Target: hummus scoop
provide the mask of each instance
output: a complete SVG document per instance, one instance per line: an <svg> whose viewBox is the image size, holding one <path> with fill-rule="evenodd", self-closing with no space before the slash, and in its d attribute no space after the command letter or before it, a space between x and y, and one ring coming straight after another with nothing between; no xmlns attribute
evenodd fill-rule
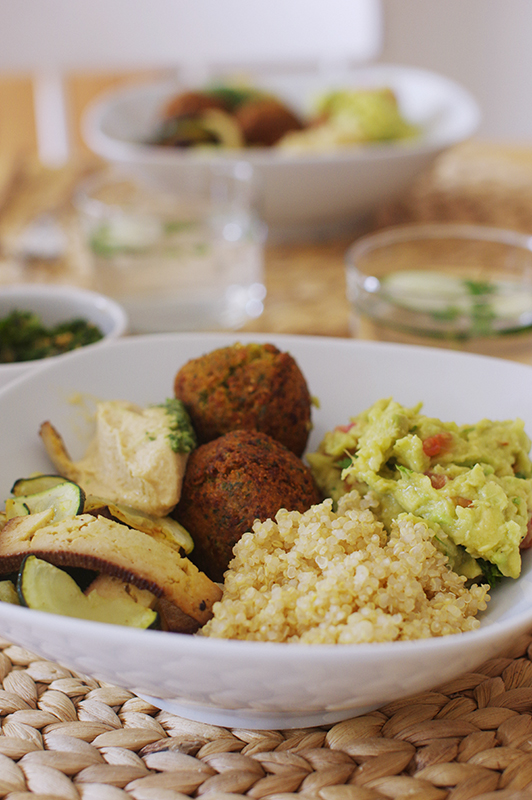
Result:
<svg viewBox="0 0 532 800"><path fill-rule="evenodd" d="M102 496L118 503L122 503L154 516L166 516L178 503L189 450L194 446L188 436L189 446L181 450L176 448L176 426L186 427L189 423L186 417L177 418L176 410L170 405L152 406L144 409L126 401L115 400L98 402L96 412L96 433L83 458L76 462L71 459L61 436L48 420L41 425L40 434L49 457L61 475L79 484L87 494Z"/></svg>

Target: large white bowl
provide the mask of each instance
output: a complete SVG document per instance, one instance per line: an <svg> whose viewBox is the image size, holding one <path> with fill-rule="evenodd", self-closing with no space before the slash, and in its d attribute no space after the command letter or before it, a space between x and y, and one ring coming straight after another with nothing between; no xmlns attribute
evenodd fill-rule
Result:
<svg viewBox="0 0 532 800"><path fill-rule="evenodd" d="M307 237L335 233L351 228L361 216L382 200L400 191L443 150L471 136L479 125L480 113L476 101L465 89L443 76L423 70L393 65L376 65L338 73L271 76L253 82L271 91L295 108L306 113L318 94L335 87L389 86L396 92L403 112L407 119L421 126L423 135L417 140L353 147L325 154L295 155L269 148L208 152L191 148L183 150L146 144L154 135L164 102L185 87L171 81L148 83L117 89L101 96L88 109L83 123L84 137L89 147L100 156L127 169L140 179L166 189L176 188L186 170L199 170L215 158L240 156L253 163L262 189L262 214L274 236Z"/></svg>
<svg viewBox="0 0 532 800"><path fill-rule="evenodd" d="M32 312L38 315L43 324L48 327L79 318L83 319L97 326L103 334L103 339L87 347L98 346L125 333L128 325L128 319L125 311L120 304L104 295L89 290L63 285L59 286L32 284L20 284L0 288L0 320L15 310ZM11 363L0 363L0 387L43 363L43 359ZM61 354L46 359L46 361L61 359L65 356Z"/></svg>
<svg viewBox="0 0 532 800"><path fill-rule="evenodd" d="M478 631L427 640L361 645L307 645L229 641L148 630L143 631L62 617L0 603L0 636L80 672L122 686L151 699L154 704L185 717L219 725L258 728L298 727L329 723L356 715L392 700L430 688L474 668L532 626L532 553L525 552L522 577L497 587ZM269 340L293 354L307 377L311 393L320 399L309 447L315 447L325 432L380 398L391 396L407 406L425 400L425 413L461 423L475 422L483 418L522 418L532 433L532 367L505 361L435 349L327 338L239 335L239 341ZM38 435L39 424L48 419L60 429L75 457L81 456L91 431L85 408L80 410L79 391L89 397L129 399L143 404L171 397L175 371L188 359L235 341L233 334L167 334L118 340L103 348L87 348L27 376L0 391L0 496L7 497L15 479L50 467Z"/></svg>

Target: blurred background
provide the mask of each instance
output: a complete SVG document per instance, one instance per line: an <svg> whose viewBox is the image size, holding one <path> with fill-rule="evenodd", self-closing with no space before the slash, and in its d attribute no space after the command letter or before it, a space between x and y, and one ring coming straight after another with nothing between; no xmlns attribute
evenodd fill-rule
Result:
<svg viewBox="0 0 532 800"><path fill-rule="evenodd" d="M321 0L310 4L302 0L271 0L266 4L253 0L112 0L0 0L0 149L14 154L38 152L47 163L60 163L69 153L85 150L78 125L84 106L101 91L121 83L175 69L195 83L221 65L265 70L282 66L317 68L380 61L428 68L453 78L477 96L483 115L479 136L524 142L532 137L532 113L529 101L529 76L532 66L529 32L532 26L532 5L526 0L430 0Z"/></svg>
<svg viewBox="0 0 532 800"><path fill-rule="evenodd" d="M361 227L326 241L323 237L279 246L270 235L265 251L267 297L263 316L249 324L256 329L336 335L348 335L344 266L345 251L355 234L403 222L452 221L480 223L532 232L532 107L530 101L532 4L525 0L313 0L143 0L0 0L0 285L22 281L69 282L87 286L91 280L87 259L72 237L72 196L81 179L103 163L88 147L82 131L84 110L97 98L118 87L172 77L195 88L221 73L251 77L306 71L317 76L349 71L366 65L393 64L433 71L468 91L480 108L481 118L472 138L459 139L427 165L399 195L384 192L385 179L400 166L400 157L384 163L377 179L367 169L361 181L345 181L348 190L368 198L372 191L381 198ZM308 198L325 192L323 179L317 188L300 184ZM285 174L280 196L297 182ZM336 174L333 192L343 175Z"/></svg>

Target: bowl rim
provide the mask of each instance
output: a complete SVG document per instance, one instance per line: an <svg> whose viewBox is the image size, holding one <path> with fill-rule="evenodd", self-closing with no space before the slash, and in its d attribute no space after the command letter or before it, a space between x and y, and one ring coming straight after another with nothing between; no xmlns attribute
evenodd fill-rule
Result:
<svg viewBox="0 0 532 800"><path fill-rule="evenodd" d="M441 150L470 137L477 129L481 119L481 108L475 97L461 84L435 71L398 64L378 63L344 70L345 80L360 76L375 75L388 73L406 78L413 77L423 77L452 90L466 112L460 131L448 136L436 136L433 140L405 141L386 143L370 143L363 146L354 145L338 151L298 153L296 157L289 152L272 148L242 148L217 152L188 149L177 151L173 148L152 145L115 138L104 132L101 127L104 116L115 102L134 95L140 91L154 92L167 90L168 94L184 87L177 79L163 78L115 87L102 92L87 107L83 115L81 125L83 138L92 151L105 158L120 162L137 161L144 164L161 165L181 163L204 165L215 159L246 160L258 167L290 164L307 165L336 164L397 158L406 155L417 155ZM320 77L319 73L309 73L307 77ZM267 84L267 77L261 81Z"/></svg>
<svg viewBox="0 0 532 800"><path fill-rule="evenodd" d="M359 257L382 246L408 241L438 239L452 239L475 240L505 244L532 252L532 236L516 230L493 226L487 226L470 223L414 223L394 225L362 236L349 246L345 254L345 261L348 267L358 272L356 261Z"/></svg>

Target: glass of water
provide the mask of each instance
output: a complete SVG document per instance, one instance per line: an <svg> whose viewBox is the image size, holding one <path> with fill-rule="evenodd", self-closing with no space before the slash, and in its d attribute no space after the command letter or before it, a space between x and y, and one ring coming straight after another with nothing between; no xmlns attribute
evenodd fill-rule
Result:
<svg viewBox="0 0 532 800"><path fill-rule="evenodd" d="M79 187L74 199L78 215L78 234L97 290L118 300L128 312L131 333L236 329L262 313L265 296L263 254L267 229L256 214L256 185L251 165L244 161L224 162L184 170L179 190L165 193L156 188L139 183L126 174L105 172L92 177Z"/></svg>
<svg viewBox="0 0 532 800"><path fill-rule="evenodd" d="M532 358L532 237L513 231L474 225L443 223L400 226L383 230L361 238L352 245L346 256L347 293L351 308L351 326L353 335L361 338L448 348L513 359L529 363Z"/></svg>

